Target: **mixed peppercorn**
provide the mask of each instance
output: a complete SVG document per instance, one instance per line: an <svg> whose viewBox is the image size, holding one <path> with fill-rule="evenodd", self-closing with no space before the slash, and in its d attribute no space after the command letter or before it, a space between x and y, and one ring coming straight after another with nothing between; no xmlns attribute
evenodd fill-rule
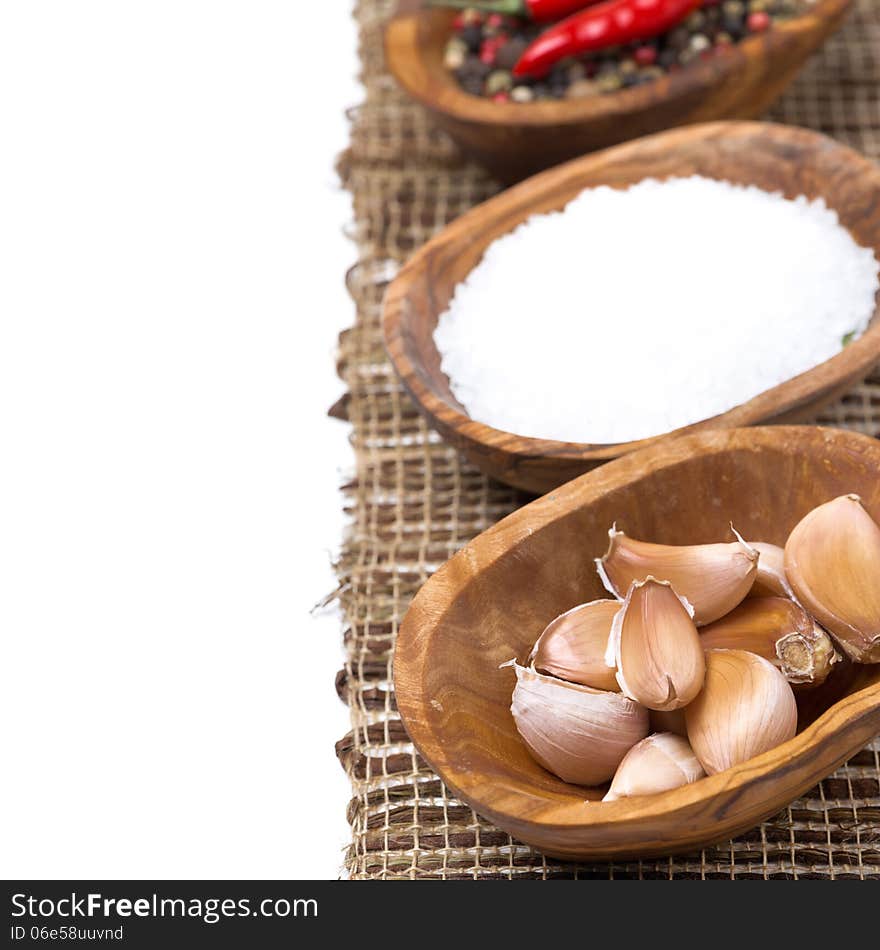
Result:
<svg viewBox="0 0 880 950"><path fill-rule="evenodd" d="M775 22L797 16L811 0L701 0L659 0L641 5L652 17L639 23L642 38L630 42L620 23L631 25L631 18L614 19L614 7L623 7L623 0L586 8L556 25L536 21L550 8L549 0L527 0L522 9L537 8L527 17L467 8L457 15L445 53L445 63L466 92L501 102L583 98L638 85L682 68L698 59L706 59L748 36L771 29ZM556 8L584 5L585 0L552 0ZM603 35L599 49L591 38L598 34ZM673 26L665 25L678 13Z"/></svg>

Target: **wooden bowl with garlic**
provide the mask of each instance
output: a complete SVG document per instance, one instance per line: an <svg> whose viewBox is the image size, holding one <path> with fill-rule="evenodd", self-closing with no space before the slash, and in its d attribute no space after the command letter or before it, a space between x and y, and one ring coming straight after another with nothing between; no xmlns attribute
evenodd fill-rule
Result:
<svg viewBox="0 0 880 950"><path fill-rule="evenodd" d="M692 850L743 832L789 804L880 732L880 443L860 434L816 427L779 426L698 433L658 444L588 473L519 510L471 542L423 586L400 627L394 661L396 698L405 726L420 753L456 795L510 834L552 856L570 860L652 856Z"/></svg>

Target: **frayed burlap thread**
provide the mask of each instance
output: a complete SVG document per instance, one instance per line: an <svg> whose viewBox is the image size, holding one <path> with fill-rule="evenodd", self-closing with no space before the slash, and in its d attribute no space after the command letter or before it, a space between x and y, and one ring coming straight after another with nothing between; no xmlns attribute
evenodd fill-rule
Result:
<svg viewBox="0 0 880 950"><path fill-rule="evenodd" d="M432 127L423 111L399 91L384 68L381 31L395 0L361 0L356 4L366 101L351 113L351 146L340 160L340 175L353 196L357 262L346 278L358 310L355 325L341 336L338 369L348 391L332 413L350 422L356 475L343 489L350 524L337 565L347 660L336 685L351 711L351 732L337 744L337 753L354 787L348 813L353 835L345 866L352 879L677 878L765 879L784 878L880 878L880 760L876 741L790 807L742 837L687 856L637 862L565 865L513 840L452 796L414 750L395 710L391 665L395 634L412 596L436 569L470 539L529 499L482 476L428 429L401 388L384 354L380 330L380 307L386 286L408 255L450 221L499 189L482 170L462 160L448 139ZM817 128L880 160L880 0L861 0L845 27L810 63L772 115L775 120ZM822 422L880 436L880 373L821 415Z"/></svg>

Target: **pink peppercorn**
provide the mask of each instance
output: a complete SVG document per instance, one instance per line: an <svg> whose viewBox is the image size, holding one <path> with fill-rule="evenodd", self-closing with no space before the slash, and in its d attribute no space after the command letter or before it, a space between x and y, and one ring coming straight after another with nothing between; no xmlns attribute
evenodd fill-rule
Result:
<svg viewBox="0 0 880 950"><path fill-rule="evenodd" d="M453 21L453 30L457 32L461 32L467 24L467 20L466 19L464 13L459 13L461 14L456 15Z"/></svg>
<svg viewBox="0 0 880 950"><path fill-rule="evenodd" d="M486 39L482 44L480 50L479 57L482 62L488 65L494 65L496 60L498 51L507 41L508 37L502 34L497 36Z"/></svg>
<svg viewBox="0 0 880 950"><path fill-rule="evenodd" d="M747 27L750 32L755 33L766 31L771 26L771 19L768 13L764 11L755 11L750 13L747 19Z"/></svg>
<svg viewBox="0 0 880 950"><path fill-rule="evenodd" d="M650 46L639 46L634 53L634 60L641 66L649 66L654 64L657 58L657 51L656 47Z"/></svg>
<svg viewBox="0 0 880 950"><path fill-rule="evenodd" d="M500 103L508 102L510 98L509 94L505 91L499 91L492 96L492 101Z"/></svg>
<svg viewBox="0 0 880 950"><path fill-rule="evenodd" d="M491 13L486 20L486 26L492 29L499 29L505 24L505 20L504 16L498 13Z"/></svg>

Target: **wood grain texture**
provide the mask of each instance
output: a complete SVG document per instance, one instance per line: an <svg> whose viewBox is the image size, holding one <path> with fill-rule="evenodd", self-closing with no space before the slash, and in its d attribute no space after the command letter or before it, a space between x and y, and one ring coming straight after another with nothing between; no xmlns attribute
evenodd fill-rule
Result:
<svg viewBox="0 0 880 950"><path fill-rule="evenodd" d="M522 437L492 428L470 418L452 394L432 337L439 316L447 307L455 288L481 259L487 246L534 213L560 209L585 188L605 184L622 189L649 176L661 178L697 174L797 196L823 197L861 246L872 247L880 258L880 167L852 150L810 130L763 123L719 122L668 131L581 158L536 176L472 209L423 246L399 273L386 294L383 323L386 347L398 374L428 422L486 473L510 485L542 493L608 460L648 446L661 437L611 445L580 444ZM805 421L860 382L880 360L880 300L867 331L836 356L809 371L764 392L725 413L678 430L676 434L765 423Z"/></svg>
<svg viewBox="0 0 880 950"><path fill-rule="evenodd" d="M782 544L797 521L815 506L845 492L858 492L872 516L880 521L880 443L863 435L833 429L783 426L708 432L665 442L613 462L579 478L514 513L469 543L426 583L414 601L399 630L394 661L395 694L406 729L422 755L456 794L511 835L553 856L568 859L642 857L686 851L741 833L792 802L880 732L880 666L845 666L812 695L805 690L798 734L791 740L734 768L678 790L636 800L598 803L604 789L587 789L562 782L534 762L517 734L509 709L515 674L498 666L516 655L523 658L549 619L576 605L605 595L591 560L603 552L612 521L632 536L673 544L704 543L726 538L730 518L744 535Z"/></svg>
<svg viewBox="0 0 880 950"><path fill-rule="evenodd" d="M808 57L841 23L852 0L819 0L810 11L763 34L753 36L705 61L701 60L680 71L641 86L584 99L521 104L496 102L464 93L442 62L454 12L421 7L418 0L404 0L386 30L385 45L388 68L403 88L427 108L463 151L486 166L499 181L512 182L584 153L675 126L720 119L745 119L759 117L779 97Z"/></svg>

